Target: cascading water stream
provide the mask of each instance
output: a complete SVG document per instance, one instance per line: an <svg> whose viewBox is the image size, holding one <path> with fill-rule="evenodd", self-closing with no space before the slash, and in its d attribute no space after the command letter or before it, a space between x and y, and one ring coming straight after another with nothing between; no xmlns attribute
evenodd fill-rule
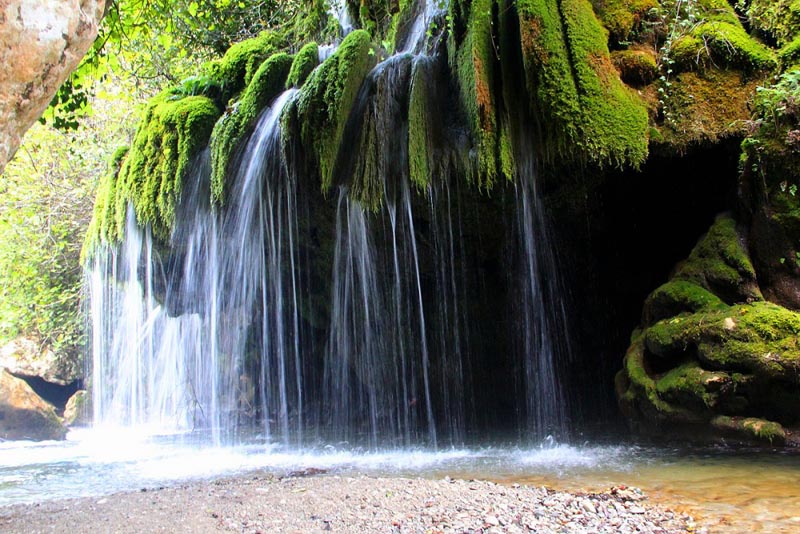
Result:
<svg viewBox="0 0 800 534"><path fill-rule="evenodd" d="M160 431L208 429L216 444L236 442L243 429L256 427L266 440L293 449L315 440L369 447L458 445L477 432L491 430L493 418L508 419L508 408L526 414L519 433L537 438L566 435L565 395L558 381L558 360L564 357L558 333L565 327L563 304L557 298L556 266L531 162L519 164L514 206L517 217L509 230L518 258L508 287L485 288L479 248L464 237L463 206L469 195L459 190L459 177L431 176L424 196L411 191L408 166L408 109L415 68L431 73L436 63L426 33L429 22L440 14L441 3L430 1L419 5L404 46L370 73L355 104L347 138L377 140L370 164L358 153L340 157L344 173L329 227L311 228L308 207L312 193L297 185L304 179L289 172L281 145L280 116L297 91L285 91L263 112L234 165L225 207L210 207L208 155L199 158L193 176L186 180L174 232L167 247L154 241L148 229L140 229L131 210L122 246L96 252L91 276L94 370L93 378L95 423L153 427ZM357 175L373 171L382 189L382 203L373 211L350 197ZM516 393L491 391L482 368L520 374L523 387ZM497 338L483 339L487 322L515 321L510 346L496 347ZM492 301L507 291L516 305L504 310ZM511 355L496 356L498 350L512 351L515 345L517 363L508 365ZM326 303L318 317L314 315L322 290ZM321 269L318 257L330 257ZM489 415L478 415L489 404Z"/></svg>
<svg viewBox="0 0 800 534"><path fill-rule="evenodd" d="M113 249L97 252L91 279L94 356L93 386L95 423L154 427L161 430L185 430L197 427L210 428L217 443L229 441L241 420L262 415L268 437L272 432L272 418L276 416L280 439L288 442L291 433L302 433L302 381L300 372L299 285L294 268L298 262L296 210L294 206L294 185L289 182L280 157L279 115L296 91L286 91L263 113L243 153L228 205L220 217L208 207L208 158L198 163L195 176L185 191L171 245L175 260L166 276L160 261L153 253L153 240L148 230L139 230L131 210L121 253L126 275L118 272L118 255ZM255 367L260 370L259 396L248 371ZM290 424L290 413L297 411L296 425ZM165 288L157 300L155 286ZM106 280L121 280L119 286Z"/></svg>

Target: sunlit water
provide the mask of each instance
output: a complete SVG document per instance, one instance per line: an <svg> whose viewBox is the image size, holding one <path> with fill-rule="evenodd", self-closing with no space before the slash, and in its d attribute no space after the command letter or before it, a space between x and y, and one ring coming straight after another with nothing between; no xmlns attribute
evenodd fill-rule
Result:
<svg viewBox="0 0 800 534"><path fill-rule="evenodd" d="M188 481L258 471L281 475L309 468L323 469L332 473L401 476L480 478L505 483L524 483L570 490L602 490L618 484L643 488L653 500L691 513L715 532L796 532L800 527L800 455L771 451L708 449L683 450L624 445L560 445L550 441L535 447L496 446L438 450L409 449L372 452L351 449L347 445L311 447L300 451L265 445L254 435L253 443L223 448L210 446L211 441L195 433L143 437L141 432L74 430L65 442L0 442L0 506L85 496L97 497L120 491L159 487Z"/></svg>

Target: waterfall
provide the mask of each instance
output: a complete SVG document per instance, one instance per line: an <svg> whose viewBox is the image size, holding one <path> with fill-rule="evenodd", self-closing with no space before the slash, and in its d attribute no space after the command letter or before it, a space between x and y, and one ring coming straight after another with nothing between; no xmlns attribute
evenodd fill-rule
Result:
<svg viewBox="0 0 800 534"><path fill-rule="evenodd" d="M346 4L346 0L328 0L328 7L330 15L334 17L338 22L343 37L345 36L353 30L353 25L348 8Z"/></svg>
<svg viewBox="0 0 800 534"><path fill-rule="evenodd" d="M431 23L435 17L441 14L446 10L448 2L444 0L422 0L415 4L416 15L413 19L409 30L405 39L405 44L399 49L400 53L408 53L419 54L424 53L424 46L427 41L427 34L431 30Z"/></svg>
<svg viewBox="0 0 800 534"><path fill-rule="evenodd" d="M532 169L523 167L515 186L517 229L521 243L520 288L518 304L520 310L519 325L525 386L526 410L525 428L529 429L527 436L539 440L549 436L564 437L567 432L567 402L561 382L562 376L558 369L570 355L568 343L565 305L561 295L557 273L558 266L543 205L537 193L537 187Z"/></svg>
<svg viewBox="0 0 800 534"><path fill-rule="evenodd" d="M229 204L220 215L208 208L208 157L199 161L182 200L172 240L173 260L166 266L153 251L153 240L148 230L139 228L130 209L122 250L104 250L96 253L91 276L91 296L94 364L93 368L94 416L96 424L146 425L162 429L211 428L218 443L229 439L241 422L261 415L267 437L276 429L282 441L287 442L293 434L299 440L302 433L303 388L301 366L300 298L298 227L294 184L289 181L280 156L279 114L296 92L292 90L283 93L261 116L243 152L242 162L234 178ZM253 384L254 368L259 380Z"/></svg>
<svg viewBox="0 0 800 534"><path fill-rule="evenodd" d="M445 162L431 174L426 191L411 190L408 163L408 111L414 68L434 73L436 57L426 56L428 23L447 5L431 0L417 4L403 48L373 69L361 89L344 134L346 142L337 160L335 198L323 199L317 182L288 167L281 141L280 115L298 92L288 89L263 111L233 163L224 207L210 206L210 165L207 151L196 160L192 175L186 178L170 243L161 243L137 223L130 208L123 243L95 251L89 275L92 329L94 420L97 425L126 425L158 432L205 430L217 444L236 442L251 433L289 449L320 442L372 448L459 445L475 436L492 436L499 427L515 425L516 434L537 439L567 435L567 396L559 377L569 353L556 254L537 184L536 170L527 138L518 148L517 177L507 196L491 199L475 191ZM359 186L381 195L376 206L364 206L353 193ZM456 162L458 155L444 151L436 158ZM371 147L366 155L350 145Z"/></svg>

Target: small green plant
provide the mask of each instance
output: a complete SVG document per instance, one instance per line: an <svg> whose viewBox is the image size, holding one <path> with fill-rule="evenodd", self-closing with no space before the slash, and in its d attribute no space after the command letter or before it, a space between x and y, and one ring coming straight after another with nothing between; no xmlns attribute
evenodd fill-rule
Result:
<svg viewBox="0 0 800 534"><path fill-rule="evenodd" d="M665 122L671 125L676 125L676 118L671 99L672 77L675 71L675 60L673 56L673 48L678 40L691 34L704 20L699 8L697 0L668 0L661 2L660 8L654 8L653 18L665 29L665 38L658 52L658 59L657 64L660 74L658 81L658 103Z"/></svg>

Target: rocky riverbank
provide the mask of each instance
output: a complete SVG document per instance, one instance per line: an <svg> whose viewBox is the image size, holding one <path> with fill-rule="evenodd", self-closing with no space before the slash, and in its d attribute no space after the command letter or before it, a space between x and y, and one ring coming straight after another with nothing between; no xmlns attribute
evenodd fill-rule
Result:
<svg viewBox="0 0 800 534"><path fill-rule="evenodd" d="M560 492L541 487L509 486L480 481L328 476L308 476L308 471L281 478L263 473L166 488L148 489L106 497L68 500L0 509L0 531L33 533L48 532L247 532L362 532L477 533L671 533L700 531L688 515L649 503L641 492L623 487L610 489L602 493Z"/></svg>

